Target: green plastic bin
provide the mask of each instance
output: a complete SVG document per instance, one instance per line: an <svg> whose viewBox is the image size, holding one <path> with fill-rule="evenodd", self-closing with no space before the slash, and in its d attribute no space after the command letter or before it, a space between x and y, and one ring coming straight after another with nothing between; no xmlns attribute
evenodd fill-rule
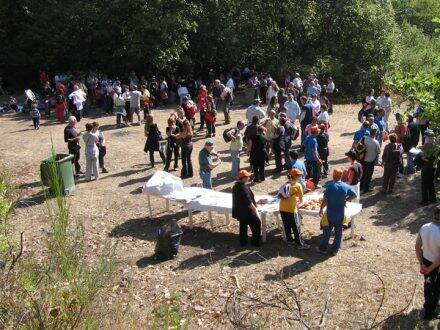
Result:
<svg viewBox="0 0 440 330"><path fill-rule="evenodd" d="M52 156L45 159L41 162L40 168L40 172L41 178L43 185L49 187L51 192L55 194L55 187L52 176L58 176L59 178L62 189L65 195L71 195L75 190L75 184L73 172L73 166L72 161L75 156L68 154L56 154L54 157ZM55 169L56 173L52 173L53 169ZM55 161L55 167L52 166Z"/></svg>

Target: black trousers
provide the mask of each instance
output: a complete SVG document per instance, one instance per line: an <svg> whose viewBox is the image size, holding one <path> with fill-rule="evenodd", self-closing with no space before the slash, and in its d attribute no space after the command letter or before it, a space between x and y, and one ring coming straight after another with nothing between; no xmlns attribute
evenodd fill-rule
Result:
<svg viewBox="0 0 440 330"><path fill-rule="evenodd" d="M200 115L200 129L201 131L204 127L205 123L205 113L207 112L202 112L201 110Z"/></svg>
<svg viewBox="0 0 440 330"><path fill-rule="evenodd" d="M186 145L188 144L184 144L181 148L181 156L182 164L181 177L182 179L189 178L193 177L193 168L191 158L191 154L193 150L193 146L192 144Z"/></svg>
<svg viewBox="0 0 440 330"><path fill-rule="evenodd" d="M312 179L316 187L318 185L320 178L320 167L317 161L306 161L306 168L309 178L313 178Z"/></svg>
<svg viewBox="0 0 440 330"><path fill-rule="evenodd" d="M265 165L264 160L263 162L256 164L252 164L252 169L254 176L254 181L264 181L265 179Z"/></svg>
<svg viewBox="0 0 440 330"><path fill-rule="evenodd" d="M437 268L429 274L424 276L425 280L424 285L424 295L425 301L424 306L425 316L429 318L435 316L436 311L439 300L440 294L440 279L439 268ZM423 257L423 264L429 267L432 263Z"/></svg>
<svg viewBox="0 0 440 330"><path fill-rule="evenodd" d="M360 189L363 190L370 190L370 185L372 178L372 176L374 172L375 163L374 161L372 162L363 162L363 174L361 180Z"/></svg>
<svg viewBox="0 0 440 330"><path fill-rule="evenodd" d="M104 158L106 154L106 146L100 146L98 147L99 151L99 156L98 158L99 162L99 166L102 170L105 166L105 163Z"/></svg>
<svg viewBox="0 0 440 330"><path fill-rule="evenodd" d="M147 115L151 114L150 113L150 109L149 104L147 104L142 107L144 120L146 120Z"/></svg>
<svg viewBox="0 0 440 330"><path fill-rule="evenodd" d="M327 175L329 170L328 157L328 155L324 156L320 156L321 160L322 160L322 164L321 165L322 171L321 171L323 175Z"/></svg>
<svg viewBox="0 0 440 330"><path fill-rule="evenodd" d="M275 161L275 165L276 165L275 171L279 171L281 172L283 168L282 163L282 153L283 151L279 145L279 141L275 141L273 144L273 149Z"/></svg>
<svg viewBox="0 0 440 330"><path fill-rule="evenodd" d="M168 147L166 151L166 158L165 171L168 171L170 166L173 154L174 154L174 168L177 168L178 166L179 152L179 146L175 145L174 147Z"/></svg>
<svg viewBox="0 0 440 330"><path fill-rule="evenodd" d="M430 169L428 170L422 170L421 173L421 180L422 198L422 202L435 202L436 200L435 187L434 183L435 177L435 171L434 169Z"/></svg>
<svg viewBox="0 0 440 330"><path fill-rule="evenodd" d="M393 191L396 178L398 171L398 165L389 165L385 164L384 168L383 179L382 187L382 191L391 193Z"/></svg>
<svg viewBox="0 0 440 330"><path fill-rule="evenodd" d="M287 241L291 242L295 241L296 244L302 246L304 243L301 236L299 219L295 219L295 217L294 213L280 211L280 213L283 223ZM294 235L294 239L293 241L292 234L292 230Z"/></svg>
<svg viewBox="0 0 440 330"><path fill-rule="evenodd" d="M252 235L252 239L251 240L252 244L259 244L261 239L261 222L259 218L254 214L251 213L248 215L238 219L240 224L239 229L240 244L243 246L248 243L248 226L250 227Z"/></svg>
<svg viewBox="0 0 440 330"><path fill-rule="evenodd" d="M212 122L206 121L207 133L208 134L214 134L216 133L215 126L215 122Z"/></svg>
<svg viewBox="0 0 440 330"><path fill-rule="evenodd" d="M73 155L74 157L72 161L74 165L76 175L77 174L79 174L81 167L79 162L80 158L80 148L79 150L75 152L76 151L69 150L69 154Z"/></svg>
<svg viewBox="0 0 440 330"><path fill-rule="evenodd" d="M35 129L39 127L40 125L40 118L32 118L33 122L33 125Z"/></svg>
<svg viewBox="0 0 440 330"><path fill-rule="evenodd" d="M166 161L164 153L160 150L157 150L151 149L149 151L149 155L151 166L154 166L155 162L154 157L154 152L157 151L158 151L161 158L164 164L165 164L165 160Z"/></svg>

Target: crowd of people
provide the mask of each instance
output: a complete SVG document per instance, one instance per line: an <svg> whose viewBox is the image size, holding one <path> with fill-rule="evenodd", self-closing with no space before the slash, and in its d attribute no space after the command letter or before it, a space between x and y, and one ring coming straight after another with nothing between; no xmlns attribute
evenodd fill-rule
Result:
<svg viewBox="0 0 440 330"><path fill-rule="evenodd" d="M125 82L92 72L82 76L55 75L53 88L46 73L42 71L40 76L46 107L45 115L50 116L52 107L61 123L68 115L68 124L63 132L69 153L74 156L75 176L82 174L80 163L80 136L85 144L86 169L85 180L99 179L99 166L105 173L104 158L106 151L105 140L97 122L86 124L84 134L77 129L77 124L92 105L101 108L107 113L115 115L117 126L133 125L135 116L139 126L143 121L146 140L144 150L148 154L151 167L156 167L155 154L159 154L165 171L178 171L180 159L180 178L185 179L194 177L192 150L194 137L201 133L206 139L197 157L201 187L213 190L212 173L221 163L211 138L216 136L219 122L229 125L231 121L230 111L239 85L244 85L247 93L253 98L243 118L221 132L224 141L228 146L231 161L230 180L236 180L232 190L233 202L233 216L240 221L240 245L245 246L248 242L248 226L252 233L251 244L258 246L261 242L261 222L250 183L258 183L266 180L266 170L272 159L275 165L272 174L287 173L288 181L279 188L280 213L287 239L299 249L311 248L301 235L301 221L297 212L305 192L321 188L321 181L331 175L331 180L326 183L320 210L323 238L316 250L320 253L337 254L341 245L345 204L357 196L355 186L359 185L362 195L372 192L372 179L378 166L383 167L381 194L394 194L396 180L421 170L421 205L437 202L434 183L439 174L432 151L436 144L435 133L424 118L422 107L406 113L394 112L390 95L386 90L370 90L363 100L358 116L360 127L354 134L352 143L346 147L347 167L330 169L331 151L328 144L331 138L334 94L337 90L332 77L326 77L326 85L321 86L318 77L312 74L303 80L298 73L287 74L281 88L269 74L259 74L246 67L237 78L237 74L216 77L211 70L206 80L189 77L152 77L149 81L132 71ZM163 134L151 111L152 107L171 106L176 104L177 108L169 117ZM426 276L440 264L437 259L425 258L425 249L417 255L421 261L421 270ZM35 128L39 128L40 109L35 102L30 102L30 112ZM249 158L250 169L243 169L242 160L245 156ZM336 233L332 247L327 247L332 230ZM418 250L427 239L420 235L417 245ZM393 127L392 114L397 124Z"/></svg>

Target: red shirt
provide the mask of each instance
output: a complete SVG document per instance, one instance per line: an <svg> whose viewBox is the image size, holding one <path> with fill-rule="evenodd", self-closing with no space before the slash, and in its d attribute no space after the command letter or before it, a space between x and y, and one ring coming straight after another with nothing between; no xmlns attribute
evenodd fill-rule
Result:
<svg viewBox="0 0 440 330"><path fill-rule="evenodd" d="M399 144L402 144L407 131L407 127L405 123L402 123L398 125L395 127L394 133L395 132L397 136L397 141L395 141Z"/></svg>

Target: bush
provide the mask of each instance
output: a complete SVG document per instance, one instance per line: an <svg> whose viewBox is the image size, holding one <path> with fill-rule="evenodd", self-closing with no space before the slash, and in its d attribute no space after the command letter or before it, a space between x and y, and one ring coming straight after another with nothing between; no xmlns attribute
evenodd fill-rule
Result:
<svg viewBox="0 0 440 330"><path fill-rule="evenodd" d="M5 171L0 171L0 222L3 230L0 236L0 258L4 264L0 272L0 328L43 328L62 329L79 327L90 328L99 328L105 314L101 305L104 290L111 281L115 265L114 256L114 248L107 243L103 250L94 260L90 258L85 249L83 227L81 223L72 224L69 217L69 209L60 184L55 185L55 200L46 200L49 228L45 241L45 250L40 256L36 250L23 256L23 240L18 244L11 243L11 235L8 229L7 221L13 209L13 203L9 200L11 191ZM55 165L51 169L52 180L59 183L59 174Z"/></svg>

